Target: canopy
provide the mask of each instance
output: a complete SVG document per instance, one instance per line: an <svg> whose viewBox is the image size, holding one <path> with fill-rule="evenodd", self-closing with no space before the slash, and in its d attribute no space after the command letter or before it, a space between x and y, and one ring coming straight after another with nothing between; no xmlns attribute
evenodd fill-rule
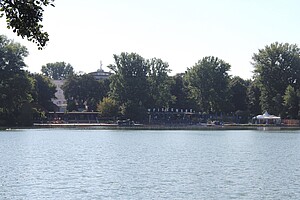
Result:
<svg viewBox="0 0 300 200"><path fill-rule="evenodd" d="M277 116L273 115L270 115L267 111L262 115L258 115L254 118L259 119L279 119L280 121L281 118Z"/></svg>
<svg viewBox="0 0 300 200"><path fill-rule="evenodd" d="M257 120L256 123L261 124L280 124L281 120L281 118L277 116L273 115L270 115L267 111L262 115L258 115L252 118L255 120Z"/></svg>

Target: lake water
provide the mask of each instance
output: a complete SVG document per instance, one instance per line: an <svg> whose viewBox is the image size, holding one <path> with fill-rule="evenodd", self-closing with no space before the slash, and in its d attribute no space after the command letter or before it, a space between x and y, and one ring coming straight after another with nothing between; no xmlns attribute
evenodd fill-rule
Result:
<svg viewBox="0 0 300 200"><path fill-rule="evenodd" d="M281 199L300 199L300 131L173 131L87 130L69 129L35 129L33 130L20 130L0 131L0 199L12 200L17 199L56 199L79 199L174 199Z"/></svg>

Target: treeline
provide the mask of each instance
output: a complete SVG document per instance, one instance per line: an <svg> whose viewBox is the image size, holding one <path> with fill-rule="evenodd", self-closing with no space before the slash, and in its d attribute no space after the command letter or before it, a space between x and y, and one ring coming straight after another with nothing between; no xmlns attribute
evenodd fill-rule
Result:
<svg viewBox="0 0 300 200"><path fill-rule="evenodd" d="M65 79L63 90L68 103L67 111L99 111L102 117L126 118L141 122L146 119L148 109L159 109L163 108L186 109L205 114L234 114L248 117L260 114L264 111L286 118L299 119L300 83L300 51L297 45L274 43L259 50L253 56L254 74L252 80L245 80L236 76L232 77L228 73L231 67L229 63L216 57L204 57L183 73L172 76L168 75L171 71L167 62L157 58L146 59L135 53L123 53L114 56L114 64L107 66L114 73L108 80L98 81L90 74L76 74L70 64L63 63L49 63L42 67L42 74L32 74L24 70L25 64L23 59L28 53L26 48L0 35L0 51L1 55L0 68L0 92L1 96L0 103L0 125L27 125L32 123L32 119L43 118L46 112L56 109L51 100L54 96L55 88L49 79Z"/></svg>
<svg viewBox="0 0 300 200"><path fill-rule="evenodd" d="M33 74L23 69L26 67L24 59L28 54L27 49L23 46L8 39L4 36L0 34L0 126L28 126L32 124L34 118L41 118L45 117L45 113L49 110L53 109L53 105L51 98L55 97L56 88L47 77L40 74Z"/></svg>
<svg viewBox="0 0 300 200"><path fill-rule="evenodd" d="M114 56L115 64L107 66L115 73L108 81L104 82L92 83L92 77L88 78L89 75L75 76L68 78L64 86L65 95L69 102L68 106L68 110L76 110L76 105L85 105L89 111L98 110L104 116L120 116L140 121L147 117L147 109L160 108L188 109L192 109L196 112L200 112L204 114L234 114L242 116L246 119L250 116L254 116L266 111L272 114L281 116L282 118L299 119L300 82L300 51L297 45L274 43L260 50L253 55L254 77L250 80L245 80L237 76L231 77L228 73L231 67L228 63L216 57L204 57L184 73L173 76L168 75L170 71L168 63L156 58L146 59L135 53L123 53Z"/></svg>

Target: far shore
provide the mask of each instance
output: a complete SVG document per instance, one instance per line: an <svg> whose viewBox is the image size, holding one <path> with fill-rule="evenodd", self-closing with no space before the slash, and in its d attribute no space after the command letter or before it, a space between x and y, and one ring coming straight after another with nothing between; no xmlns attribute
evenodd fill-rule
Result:
<svg viewBox="0 0 300 200"><path fill-rule="evenodd" d="M63 124L34 124L33 128L80 128L103 129L116 129L149 130L300 130L300 126L293 126L277 125L255 124L236 124L214 125L209 125L211 124L205 125L181 125L163 124L165 125L147 124L124 125L101 123L65 123Z"/></svg>
<svg viewBox="0 0 300 200"><path fill-rule="evenodd" d="M37 123L32 126L26 127L0 127L0 130L28 129L45 128L49 128L84 129L102 129L137 130L261 130L265 131L272 130L300 130L300 126L275 125L257 124L233 124L217 125L203 124L199 125L171 124L143 124L127 125L123 125L104 123L61 123L57 124L53 123L45 123L43 124Z"/></svg>

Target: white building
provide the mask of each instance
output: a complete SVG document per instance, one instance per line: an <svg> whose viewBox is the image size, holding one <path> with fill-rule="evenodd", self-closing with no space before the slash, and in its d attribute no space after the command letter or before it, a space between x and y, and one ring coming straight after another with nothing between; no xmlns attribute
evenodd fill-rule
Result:
<svg viewBox="0 0 300 200"><path fill-rule="evenodd" d="M253 120L258 124L280 124L281 122L281 118L277 116L274 115L270 115L266 110L265 113L261 115L258 115L254 117L253 116Z"/></svg>
<svg viewBox="0 0 300 200"><path fill-rule="evenodd" d="M56 91L55 95L56 99L52 99L52 101L56 106L57 104L58 110L56 111L61 112L65 112L67 107L67 102L64 95L62 88L63 83L64 85L65 80L51 80L52 82L56 87Z"/></svg>
<svg viewBox="0 0 300 200"><path fill-rule="evenodd" d="M97 80L103 80L108 78L113 74L110 72L106 72L101 68L95 72L88 73L91 75Z"/></svg>

